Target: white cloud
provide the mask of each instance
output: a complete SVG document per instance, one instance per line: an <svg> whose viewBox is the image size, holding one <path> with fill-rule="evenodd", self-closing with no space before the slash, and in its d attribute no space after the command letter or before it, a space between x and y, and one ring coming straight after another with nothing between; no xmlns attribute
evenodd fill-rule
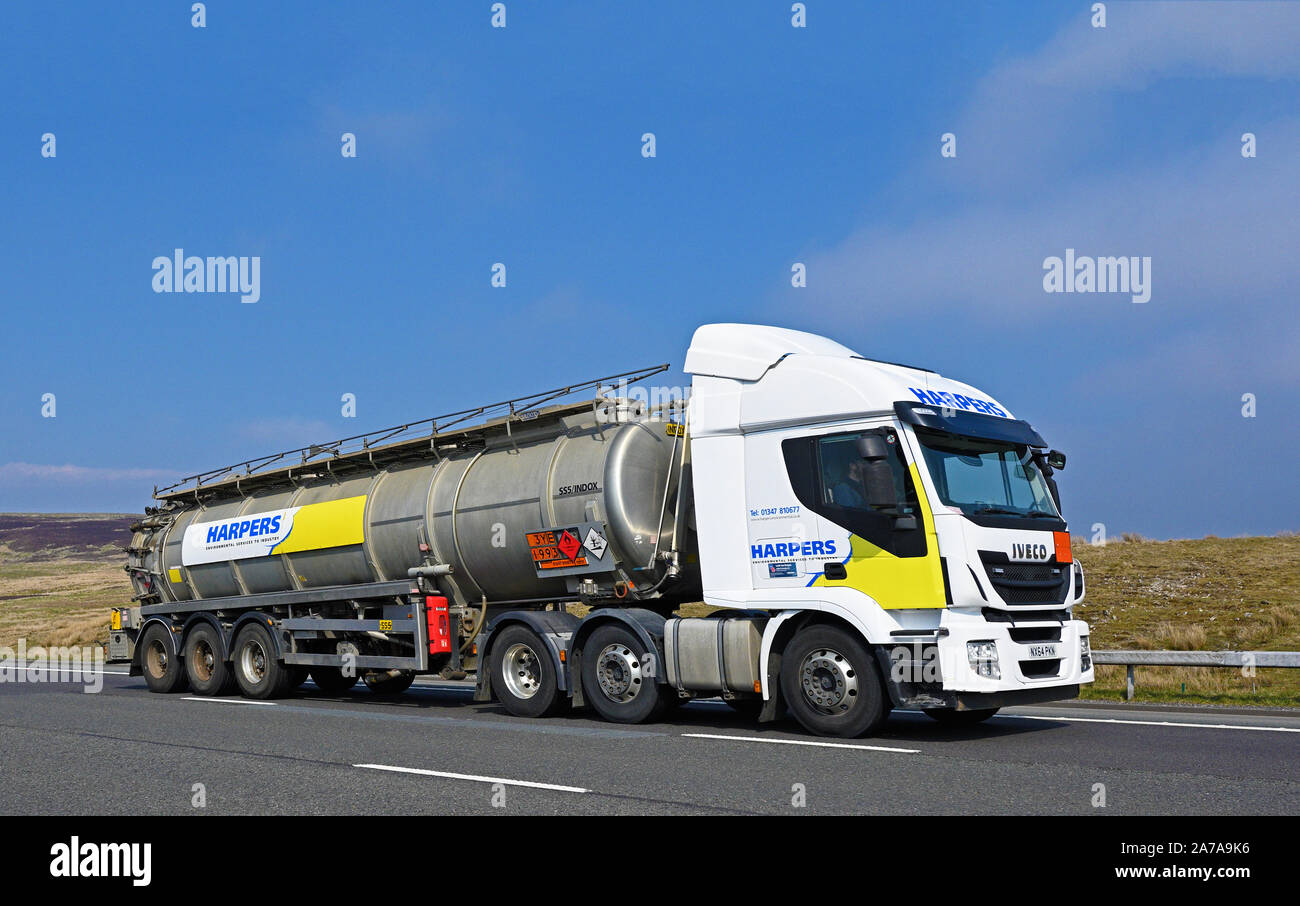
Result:
<svg viewBox="0 0 1300 906"><path fill-rule="evenodd" d="M37 464L21 462L0 463L0 483L52 482L74 484L123 481L154 482L175 478L179 473L175 470L90 467L70 464Z"/></svg>

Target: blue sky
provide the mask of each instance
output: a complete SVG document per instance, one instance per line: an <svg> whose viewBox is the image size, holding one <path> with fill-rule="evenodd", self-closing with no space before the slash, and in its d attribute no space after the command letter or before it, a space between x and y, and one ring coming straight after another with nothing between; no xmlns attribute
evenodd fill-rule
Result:
<svg viewBox="0 0 1300 906"><path fill-rule="evenodd" d="M0 355L0 511L140 511L156 482L262 454L651 363L681 364L693 328L709 320L769 323L824 333L870 356L921 364L989 391L1071 456L1061 487L1071 528L1164 537L1264 533L1297 529L1297 240L1300 212L1300 3L1108 3L1106 29L1092 28L1088 3L809 3L806 29L791 28L789 2L507 3L507 28L490 28L490 3L208 3L206 29L191 28L189 3L9 4L0 38L3 327ZM151 261L179 247L194 255L261 256L261 301L246 306L231 294L154 294ZM1065 252L1152 257L1152 301L1134 305L1126 294L1045 294L1042 261ZM789 285L793 262L807 263L808 287ZM357 158L341 157L341 133L357 135ZM357 418L341 417L341 394L357 395ZM940 135L957 135L957 157L940 156ZM492 263L506 263L507 287L490 286ZM656 133L657 157L641 157L642 133ZM1242 133L1256 134L1257 157L1242 157ZM44 393L56 394L56 418L41 417ZM57 157L41 157L44 133L56 135ZM1255 394L1257 417L1242 418L1244 393Z"/></svg>

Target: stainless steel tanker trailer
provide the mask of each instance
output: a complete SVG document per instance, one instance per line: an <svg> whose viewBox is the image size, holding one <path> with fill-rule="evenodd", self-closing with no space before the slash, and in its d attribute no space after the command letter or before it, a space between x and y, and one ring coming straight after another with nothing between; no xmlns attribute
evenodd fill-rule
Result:
<svg viewBox="0 0 1300 906"><path fill-rule="evenodd" d="M343 693L361 680L375 693L398 694L420 674L476 678L475 698L533 718L584 704L609 720L639 723L689 698L717 696L763 721L789 711L812 733L856 737L877 727L893 707L920 708L942 720L982 720L1003 704L1071 697L1092 677L1086 627L1069 610L1083 596L1083 574L1071 558L1052 471L1065 463L1030 427L982 394L930 372L868 360L829 340L800 332L747 325L707 325L696 332L685 370L695 376L689 402L608 393L667 370L660 366L249 461L193 476L162 490L133 529L127 564L135 600L112 612L109 653L156 691L277 698L310 679L325 693ZM998 486L1017 498L966 507L953 496L963 461L1018 456ZM677 618L679 605L701 601L717 610L705 618Z"/></svg>

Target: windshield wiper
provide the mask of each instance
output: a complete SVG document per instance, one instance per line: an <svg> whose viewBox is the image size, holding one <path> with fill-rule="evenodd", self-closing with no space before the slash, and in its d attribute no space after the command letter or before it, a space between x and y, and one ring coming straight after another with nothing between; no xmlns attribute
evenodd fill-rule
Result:
<svg viewBox="0 0 1300 906"><path fill-rule="evenodd" d="M1024 515L1029 518L1038 518L1057 519L1057 516L1049 512L1033 510L1026 513Z"/></svg>
<svg viewBox="0 0 1300 906"><path fill-rule="evenodd" d="M987 505L974 508L977 514L1001 514L1021 516L1026 515L1023 512L993 505Z"/></svg>

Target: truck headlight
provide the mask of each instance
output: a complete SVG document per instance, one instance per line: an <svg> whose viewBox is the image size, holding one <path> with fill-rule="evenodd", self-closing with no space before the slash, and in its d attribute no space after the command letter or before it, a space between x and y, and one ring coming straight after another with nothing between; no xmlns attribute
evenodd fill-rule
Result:
<svg viewBox="0 0 1300 906"><path fill-rule="evenodd" d="M1089 636L1087 635L1080 635L1080 655L1081 671L1085 672L1092 669L1092 665Z"/></svg>
<svg viewBox="0 0 1300 906"><path fill-rule="evenodd" d="M968 660L971 668L978 676L994 679L1000 679L1000 669L998 661L998 651L995 641L973 641L967 643Z"/></svg>

